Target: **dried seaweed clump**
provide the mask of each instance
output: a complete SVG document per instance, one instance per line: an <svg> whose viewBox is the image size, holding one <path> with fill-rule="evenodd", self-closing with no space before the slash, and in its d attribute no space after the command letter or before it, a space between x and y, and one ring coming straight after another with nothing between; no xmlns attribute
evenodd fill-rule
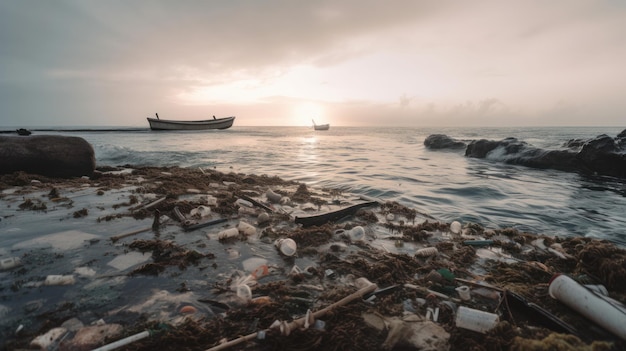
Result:
<svg viewBox="0 0 626 351"><path fill-rule="evenodd" d="M626 250L622 249L611 243L603 241L593 241L586 244L582 250L577 255L578 261L578 270L599 278L606 287L610 290L615 290L621 292L626 292Z"/></svg>

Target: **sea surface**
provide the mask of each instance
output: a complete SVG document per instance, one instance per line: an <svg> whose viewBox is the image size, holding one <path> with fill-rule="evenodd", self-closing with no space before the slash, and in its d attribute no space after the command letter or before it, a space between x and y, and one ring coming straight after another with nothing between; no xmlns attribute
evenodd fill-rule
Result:
<svg viewBox="0 0 626 351"><path fill-rule="evenodd" d="M387 201L395 201L446 222L455 221L477 223L490 228L512 227L524 231L555 236L579 236L605 239L626 246L626 180L609 177L590 176L554 170L544 170L506 164L496 156L483 159L466 158L463 150L434 151L424 148L424 139L431 134L445 134L453 138L468 141L479 139L499 140L511 136L542 149L560 149L567 140L593 138L601 134L615 137L624 127L440 128L380 128L332 127L327 131L315 131L310 127L253 127L235 126L227 130L209 131L160 132L142 128L121 128L33 130L35 134L53 134L78 136L87 140L94 147L97 166L118 166L122 165L199 167L215 169L219 171L276 176L318 187L330 187L357 194L363 194Z"/></svg>

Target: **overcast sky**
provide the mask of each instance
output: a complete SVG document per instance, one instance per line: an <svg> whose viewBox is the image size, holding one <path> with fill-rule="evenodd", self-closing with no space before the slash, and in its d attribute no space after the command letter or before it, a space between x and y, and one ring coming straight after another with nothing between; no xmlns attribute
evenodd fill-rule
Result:
<svg viewBox="0 0 626 351"><path fill-rule="evenodd" d="M603 125L626 126L626 1L590 0L396 1L360 0L338 1L250 0L199 1L119 0L96 1L80 0L0 0L0 126L148 126L145 118L157 112L161 118L186 120L237 115L236 125L310 125L312 120L337 126L470 126Z"/></svg>

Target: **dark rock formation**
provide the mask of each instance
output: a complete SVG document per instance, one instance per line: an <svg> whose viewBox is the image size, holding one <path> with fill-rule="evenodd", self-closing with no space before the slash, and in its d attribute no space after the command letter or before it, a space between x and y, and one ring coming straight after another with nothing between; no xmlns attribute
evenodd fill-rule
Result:
<svg viewBox="0 0 626 351"><path fill-rule="evenodd" d="M20 171L54 177L66 178L92 175L95 168L95 157L93 147L82 138L66 136L44 135L34 136L0 136L0 174L5 174Z"/></svg>
<svg viewBox="0 0 626 351"><path fill-rule="evenodd" d="M466 143L452 138L446 135L442 134L434 134L427 137L424 142L425 147L431 149L460 149L466 147Z"/></svg>
<svg viewBox="0 0 626 351"><path fill-rule="evenodd" d="M567 149L547 150L537 148L515 138L508 138L498 141L484 139L471 141L466 147L465 156L476 158L490 158L496 161L545 169L554 169L591 174L605 175L626 178L626 129L613 138L606 135L601 135L589 140L573 139L564 144ZM435 134L428 137L424 142L427 147L433 149L454 147L456 140L440 134Z"/></svg>

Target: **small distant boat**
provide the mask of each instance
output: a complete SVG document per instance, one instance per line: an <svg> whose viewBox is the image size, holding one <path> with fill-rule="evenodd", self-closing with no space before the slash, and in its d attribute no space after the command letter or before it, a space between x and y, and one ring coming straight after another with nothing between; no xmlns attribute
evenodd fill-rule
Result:
<svg viewBox="0 0 626 351"><path fill-rule="evenodd" d="M313 121L314 130L329 130L329 124L319 124L321 125L316 124L314 120Z"/></svg>
<svg viewBox="0 0 626 351"><path fill-rule="evenodd" d="M22 128L18 128L20 129L16 129L17 134L21 136L27 136L32 134L30 130Z"/></svg>
<svg viewBox="0 0 626 351"><path fill-rule="evenodd" d="M152 130L198 130L221 129L228 129L234 124L235 116L220 118L216 118L205 120L193 120L189 121L181 120L161 120L156 113L156 118L152 118L148 117L147 119Z"/></svg>

